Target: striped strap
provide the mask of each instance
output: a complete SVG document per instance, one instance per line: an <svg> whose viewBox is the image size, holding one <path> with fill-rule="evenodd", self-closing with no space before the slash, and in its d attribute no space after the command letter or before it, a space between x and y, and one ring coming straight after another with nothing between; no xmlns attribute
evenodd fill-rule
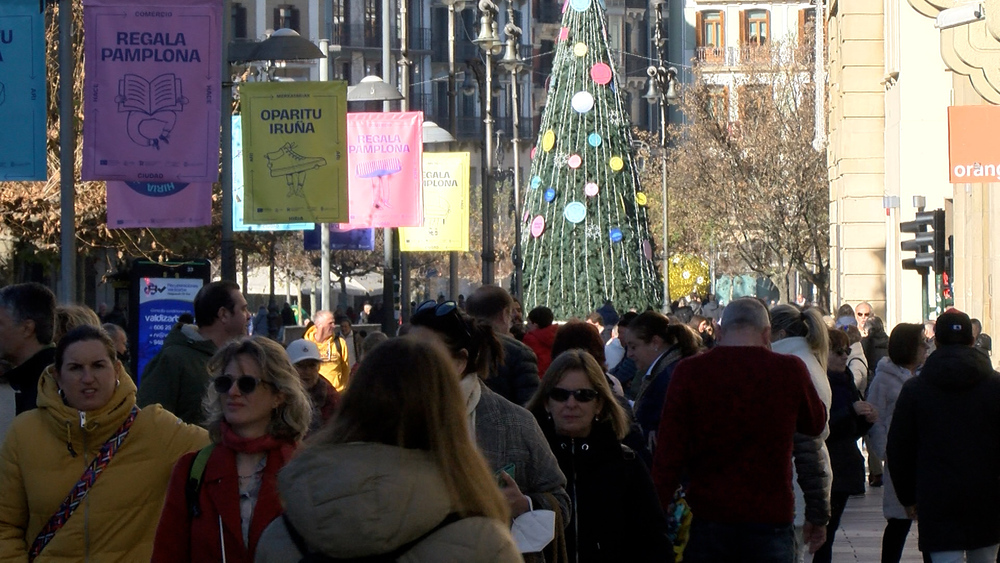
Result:
<svg viewBox="0 0 1000 563"><path fill-rule="evenodd" d="M134 405L128 416L108 441L103 444L99 452L57 510L41 530L33 542L28 554L29 562L34 560L51 540L59 529L66 523L80 503L85 497L99 476L107 466L128 435L131 426L140 410Z"/></svg>

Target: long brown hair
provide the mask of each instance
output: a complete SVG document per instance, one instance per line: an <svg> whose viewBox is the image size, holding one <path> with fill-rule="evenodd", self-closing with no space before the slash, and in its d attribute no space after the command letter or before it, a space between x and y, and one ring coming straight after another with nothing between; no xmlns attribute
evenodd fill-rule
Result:
<svg viewBox="0 0 1000 563"><path fill-rule="evenodd" d="M597 391L602 404L601 411L597 416L597 422L609 422L619 440L623 439L629 430L629 418L614 396L606 375L601 367L590 353L581 349L570 349L561 353L555 358L542 379L536 392L525 407L538 418L546 417L545 404L553 388L560 382L568 371L578 370L584 373L592 387Z"/></svg>
<svg viewBox="0 0 1000 563"><path fill-rule="evenodd" d="M467 425L465 405L448 354L440 344L406 336L392 339L378 345L359 367L341 401L335 418L308 443L309 447L356 442L371 442L431 452L451 497L453 507L463 516L483 515L508 523L509 511L482 456L473 442Z"/></svg>

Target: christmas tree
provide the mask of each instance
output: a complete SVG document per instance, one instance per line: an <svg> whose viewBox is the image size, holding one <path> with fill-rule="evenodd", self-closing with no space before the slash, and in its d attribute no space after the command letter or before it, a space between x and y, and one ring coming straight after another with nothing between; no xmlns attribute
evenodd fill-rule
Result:
<svg viewBox="0 0 1000 563"><path fill-rule="evenodd" d="M525 197L524 228L524 307L544 305L552 309L559 320L588 314L609 298L620 311L633 307L641 311L662 305L662 290L652 258L652 249L645 204L634 156L630 118L619 95L619 81L607 40L607 24L603 0L566 0L537 146L532 150L532 166Z"/></svg>

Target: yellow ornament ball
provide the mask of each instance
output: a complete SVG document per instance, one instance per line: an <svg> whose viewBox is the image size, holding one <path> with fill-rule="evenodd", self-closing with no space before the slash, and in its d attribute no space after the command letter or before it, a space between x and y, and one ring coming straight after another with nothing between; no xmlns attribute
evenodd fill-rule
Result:
<svg viewBox="0 0 1000 563"><path fill-rule="evenodd" d="M669 271L668 275L670 296L673 301L689 295L693 292L703 294L709 289L709 279L710 271L707 262L698 256L687 254L672 255L669 261Z"/></svg>
<svg viewBox="0 0 1000 563"><path fill-rule="evenodd" d="M554 146L555 142L555 133L551 130L549 130L544 133L542 140L542 147L545 152L551 151Z"/></svg>
<svg viewBox="0 0 1000 563"><path fill-rule="evenodd" d="M636 203L641 206L645 206L647 203L647 197L645 193L639 192L638 192L635 199Z"/></svg>
<svg viewBox="0 0 1000 563"><path fill-rule="evenodd" d="M579 42L574 45L574 54L578 57L582 57L586 55L588 51L587 45L581 42Z"/></svg>
<svg viewBox="0 0 1000 563"><path fill-rule="evenodd" d="M615 156L610 159L609 164L612 170L616 172L622 170L624 166L624 162L622 158L617 156Z"/></svg>

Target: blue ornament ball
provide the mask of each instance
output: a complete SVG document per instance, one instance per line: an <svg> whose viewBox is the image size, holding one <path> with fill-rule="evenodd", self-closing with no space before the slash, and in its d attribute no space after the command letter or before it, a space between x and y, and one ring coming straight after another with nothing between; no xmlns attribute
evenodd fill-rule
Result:
<svg viewBox="0 0 1000 563"><path fill-rule="evenodd" d="M623 238L623 234L621 230L617 228L612 228L609 233L611 241L616 243L621 241Z"/></svg>
<svg viewBox="0 0 1000 563"><path fill-rule="evenodd" d="M556 192L554 188L550 187L545 190L544 195L544 199L548 202L553 202L556 196Z"/></svg>

